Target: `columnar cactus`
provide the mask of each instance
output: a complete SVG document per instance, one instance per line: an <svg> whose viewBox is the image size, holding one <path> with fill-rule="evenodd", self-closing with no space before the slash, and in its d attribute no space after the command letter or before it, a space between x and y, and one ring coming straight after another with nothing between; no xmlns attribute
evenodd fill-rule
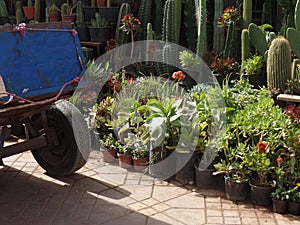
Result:
<svg viewBox="0 0 300 225"><path fill-rule="evenodd" d="M5 1L4 0L0 0L0 16L3 17L7 17L8 16L8 12Z"/></svg>
<svg viewBox="0 0 300 225"><path fill-rule="evenodd" d="M182 7L182 0L175 0L175 10L174 14L175 18L175 31L176 39L176 43L179 44L180 38L181 21Z"/></svg>
<svg viewBox="0 0 300 225"><path fill-rule="evenodd" d="M206 32L207 15L206 10L207 12L206 1L208 0L195 0L196 13L197 23L197 43L196 52L198 56L202 57L206 51Z"/></svg>
<svg viewBox="0 0 300 225"><path fill-rule="evenodd" d="M277 37L277 38L273 40L271 44L268 52L267 69L267 79L269 88L273 89L277 89L281 91L281 92L284 91L284 85L286 81L291 79L291 51L289 42L283 37Z"/></svg>
<svg viewBox="0 0 300 225"><path fill-rule="evenodd" d="M22 23L23 15L22 9L22 5L20 1L17 1L16 4L16 23L18 24Z"/></svg>
<svg viewBox="0 0 300 225"><path fill-rule="evenodd" d="M246 60L248 59L250 51L250 42L248 29L243 29L241 35L241 57L242 57L241 59L242 63Z"/></svg>
<svg viewBox="0 0 300 225"><path fill-rule="evenodd" d="M223 0L215 0L214 13L214 34L213 49L217 51L218 52L222 52L224 48L224 29L219 27L218 25L219 17L222 15L224 6Z"/></svg>
<svg viewBox="0 0 300 225"><path fill-rule="evenodd" d="M77 16L76 24L81 27L85 26L84 25L84 15L82 1L78 1L76 10Z"/></svg>
<svg viewBox="0 0 300 225"><path fill-rule="evenodd" d="M145 55L146 63L150 62L149 61L149 52L151 51L150 46L150 41L154 39L154 34L153 30L152 25L153 24L149 23L147 25L147 36L146 51Z"/></svg>
<svg viewBox="0 0 300 225"><path fill-rule="evenodd" d="M121 45L126 43L127 41L127 36L125 32L121 30L120 29L121 25L121 21L124 15L129 14L131 14L131 8L129 4L127 3L122 3L122 5L120 7L117 22L116 26L115 39L118 45Z"/></svg>
<svg viewBox="0 0 300 225"><path fill-rule="evenodd" d="M251 23L252 17L252 0L243 0L243 7L242 24L244 29L248 28L249 24Z"/></svg>
<svg viewBox="0 0 300 225"><path fill-rule="evenodd" d="M226 42L225 43L225 47L223 53L223 57L226 59L230 57L231 59L232 57L232 51L234 50L233 47L235 39L235 33L236 35L235 28L235 22L233 21L232 20L229 24L227 32Z"/></svg>
<svg viewBox="0 0 300 225"><path fill-rule="evenodd" d="M291 78L294 79L299 79L300 77L298 75L297 70L300 70L297 68L300 64L300 59L294 59L292 63L292 67Z"/></svg>
<svg viewBox="0 0 300 225"><path fill-rule="evenodd" d="M162 33L162 29L163 13L162 15L163 9L163 4L162 0L155 0L155 15L154 28L156 35L161 35Z"/></svg>
<svg viewBox="0 0 300 225"><path fill-rule="evenodd" d="M40 21L40 0L35 0L35 3L34 8L35 6L34 15L34 20L36 21Z"/></svg>
<svg viewBox="0 0 300 225"><path fill-rule="evenodd" d="M150 21L151 12L152 0L141 0L140 2L138 14L138 18L140 21L141 22L141 26L142 30L137 35L137 40L145 40L147 37L147 25Z"/></svg>
<svg viewBox="0 0 300 225"><path fill-rule="evenodd" d="M196 25L195 8L194 1L192 0L186 0L183 11L184 15L184 22L186 37L186 39L188 47L191 51L195 51L196 47L196 42L195 44L196 36L196 28L195 23Z"/></svg>
<svg viewBox="0 0 300 225"><path fill-rule="evenodd" d="M168 42L176 43L176 33L175 16L175 12L174 14L175 8L175 0L166 0L166 2L164 8L163 28L162 33L162 40Z"/></svg>

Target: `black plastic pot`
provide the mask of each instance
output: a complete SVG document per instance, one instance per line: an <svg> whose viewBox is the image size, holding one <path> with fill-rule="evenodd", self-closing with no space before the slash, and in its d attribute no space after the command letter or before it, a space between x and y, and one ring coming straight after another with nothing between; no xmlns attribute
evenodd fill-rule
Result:
<svg viewBox="0 0 300 225"><path fill-rule="evenodd" d="M116 22L118 18L119 7L98 7L99 12L103 18L110 22Z"/></svg>
<svg viewBox="0 0 300 225"><path fill-rule="evenodd" d="M90 39L91 42L106 42L110 37L110 27L89 27Z"/></svg>
<svg viewBox="0 0 300 225"><path fill-rule="evenodd" d="M265 206L267 206L271 204L272 202L271 198L271 194L274 190L274 187L272 186L259 186L261 185L257 182L253 180L250 180L249 184L250 186L250 192L251 202L256 205Z"/></svg>
<svg viewBox="0 0 300 225"><path fill-rule="evenodd" d="M274 212L282 214L286 213L288 208L287 209L288 204L287 201L280 200L274 199L272 199L272 203L273 209Z"/></svg>
<svg viewBox="0 0 300 225"><path fill-rule="evenodd" d="M79 40L82 42L88 42L90 41L90 37L89 28L87 27L76 27L76 30L78 34Z"/></svg>
<svg viewBox="0 0 300 225"><path fill-rule="evenodd" d="M221 183L220 180L223 180L222 176L218 175L213 175L213 172L215 172L215 169L204 169L206 170L199 169L198 164L196 164L194 165L195 173L195 185L199 188L206 189L219 187L220 183Z"/></svg>
<svg viewBox="0 0 300 225"><path fill-rule="evenodd" d="M182 153L176 152L176 171L175 179L181 183L186 184L194 184L195 174L194 169L193 169L196 159L195 154L197 153Z"/></svg>
<svg viewBox="0 0 300 225"><path fill-rule="evenodd" d="M262 86L267 86L267 78L266 74L262 74L258 73L260 74L243 74L244 77L249 80L249 83L253 85L255 89L258 89L264 87Z"/></svg>
<svg viewBox="0 0 300 225"><path fill-rule="evenodd" d="M225 191L227 199L234 201L244 201L248 198L249 194L249 182L248 180L239 182L235 181L232 179L228 177L225 177Z"/></svg>
<svg viewBox="0 0 300 225"><path fill-rule="evenodd" d="M98 12L98 8L97 7L93 7L85 6L83 7L84 13L84 17L85 21L91 21L92 18L95 18L95 13Z"/></svg>
<svg viewBox="0 0 300 225"><path fill-rule="evenodd" d="M288 202L288 212L294 215L299 216L300 214L300 202Z"/></svg>
<svg viewBox="0 0 300 225"><path fill-rule="evenodd" d="M0 17L0 25L3 25L9 22L9 17L5 16L7 17L3 16L5 17Z"/></svg>

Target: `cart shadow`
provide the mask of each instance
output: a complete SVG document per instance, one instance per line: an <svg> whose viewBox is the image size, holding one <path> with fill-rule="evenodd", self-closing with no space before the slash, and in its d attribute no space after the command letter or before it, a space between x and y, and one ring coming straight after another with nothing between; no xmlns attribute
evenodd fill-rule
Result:
<svg viewBox="0 0 300 225"><path fill-rule="evenodd" d="M167 225L167 223L146 216L134 211L126 206L133 200L129 197L131 193L124 189L84 175L78 174L68 177L51 177L41 173L39 177L30 174L8 166L6 166L0 170L0 224L25 225L30 224L42 225L46 224L61 225L74 225L119 224L149 224Z"/></svg>

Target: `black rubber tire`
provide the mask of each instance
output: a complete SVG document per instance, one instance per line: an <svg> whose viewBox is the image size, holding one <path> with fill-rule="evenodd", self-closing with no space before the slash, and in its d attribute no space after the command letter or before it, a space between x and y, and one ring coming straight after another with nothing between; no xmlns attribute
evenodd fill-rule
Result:
<svg viewBox="0 0 300 225"><path fill-rule="evenodd" d="M50 175L65 176L72 174L79 169L84 166L88 159L90 152L90 136L86 121L85 121L83 116L77 108L71 103L65 100L60 100L55 103L55 107L50 109L46 113L49 128L52 129L54 128L57 135L58 143L55 147L48 146L43 148L32 150L32 154L39 165ZM41 133L44 133L41 121L41 114L33 117L33 120L38 128L39 128Z"/></svg>

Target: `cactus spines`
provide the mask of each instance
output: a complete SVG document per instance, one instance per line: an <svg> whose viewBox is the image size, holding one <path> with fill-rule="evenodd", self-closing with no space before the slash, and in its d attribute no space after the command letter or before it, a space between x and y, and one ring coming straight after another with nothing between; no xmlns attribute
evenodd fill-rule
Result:
<svg viewBox="0 0 300 225"><path fill-rule="evenodd" d="M182 8L182 4L181 0L175 0L175 10L174 14L175 18L175 27L176 43L178 43L179 45L180 37L181 20Z"/></svg>
<svg viewBox="0 0 300 225"><path fill-rule="evenodd" d="M35 9L34 14L34 20L36 21L40 21L40 0L35 0L35 6L34 4Z"/></svg>
<svg viewBox="0 0 300 225"><path fill-rule="evenodd" d="M225 43L225 47L223 53L223 57L226 59L230 57L232 57L233 43L235 39L235 22L233 21L232 20L229 24L227 32L226 42Z"/></svg>
<svg viewBox="0 0 300 225"><path fill-rule="evenodd" d="M138 17L141 23L141 26L142 30L137 35L137 40L145 40L147 35L147 25L149 21L150 23L151 10L152 0L141 0L140 3L138 14Z"/></svg>
<svg viewBox="0 0 300 225"><path fill-rule="evenodd" d="M224 6L223 0L215 0L214 20L214 34L213 49L217 51L218 52L222 52L224 48L224 29L219 27L218 24L219 17L222 15Z"/></svg>
<svg viewBox="0 0 300 225"><path fill-rule="evenodd" d="M153 24L149 23L147 25L147 37L146 48L145 57L147 65L149 62L149 58L150 46L151 40L155 39L154 38L153 30L152 25Z"/></svg>
<svg viewBox="0 0 300 225"><path fill-rule="evenodd" d="M196 13L197 23L197 43L196 52L198 56L202 57L206 51L206 30L207 14L206 12L207 8L206 1L208 0L195 0Z"/></svg>
<svg viewBox="0 0 300 225"><path fill-rule="evenodd" d="M0 16L3 17L7 17L9 15L8 12L5 1L4 0L0 0Z"/></svg>
<svg viewBox="0 0 300 225"><path fill-rule="evenodd" d="M120 31L121 21L124 15L129 14L131 14L131 8L129 4L127 3L122 3L120 7L117 22L115 36L115 40L116 40L118 45L120 45L125 44L127 40L127 36L125 32L121 30Z"/></svg>
<svg viewBox="0 0 300 225"><path fill-rule="evenodd" d="M251 23L252 17L252 0L243 0L243 9L242 22L243 28L248 28L249 24Z"/></svg>
<svg viewBox="0 0 300 225"><path fill-rule="evenodd" d="M18 24L22 23L23 14L21 10L19 9L17 9L16 12L16 24Z"/></svg>
<svg viewBox="0 0 300 225"><path fill-rule="evenodd" d="M242 63L247 59L249 58L250 48L250 42L248 29L243 29L241 35L241 59Z"/></svg>
<svg viewBox="0 0 300 225"><path fill-rule="evenodd" d="M162 33L162 40L168 42L176 43L176 34L175 15L174 13L175 9L175 1L173 0L166 0L166 2L164 8L163 28Z"/></svg>
<svg viewBox="0 0 300 225"><path fill-rule="evenodd" d="M283 37L277 37L277 38L273 40L271 44L268 52L267 69L267 79L269 88L274 89L279 89L281 92L284 91L284 85L286 81L291 79L291 54L290 45L288 41Z"/></svg>
<svg viewBox="0 0 300 225"><path fill-rule="evenodd" d="M253 45L258 51L261 55L265 56L265 53L268 49L268 42L267 42L265 33L255 24L254 23L250 23L248 28L250 40Z"/></svg>

